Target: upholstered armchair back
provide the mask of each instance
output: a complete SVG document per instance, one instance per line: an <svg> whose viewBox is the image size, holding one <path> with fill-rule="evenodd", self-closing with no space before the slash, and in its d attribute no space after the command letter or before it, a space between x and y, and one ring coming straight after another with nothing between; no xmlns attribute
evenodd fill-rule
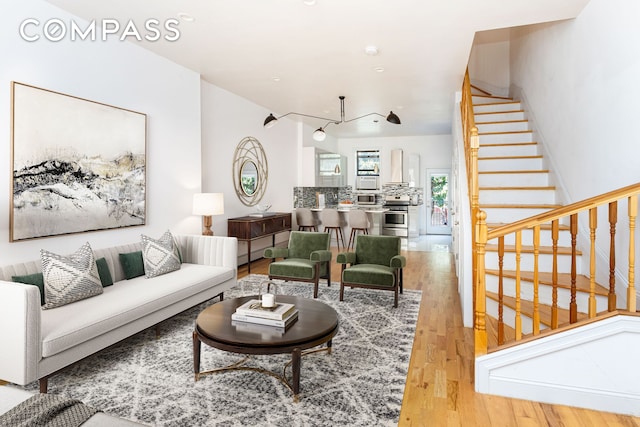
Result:
<svg viewBox="0 0 640 427"><path fill-rule="evenodd" d="M395 255L400 255L401 249L401 238L394 236L364 235L358 235L355 251L356 255L356 264L376 264L390 266L391 260Z"/></svg>
<svg viewBox="0 0 640 427"><path fill-rule="evenodd" d="M330 236L328 233L320 232L291 231L288 246L288 258L295 258L310 259L310 254L315 251L320 250L329 250L330 244Z"/></svg>

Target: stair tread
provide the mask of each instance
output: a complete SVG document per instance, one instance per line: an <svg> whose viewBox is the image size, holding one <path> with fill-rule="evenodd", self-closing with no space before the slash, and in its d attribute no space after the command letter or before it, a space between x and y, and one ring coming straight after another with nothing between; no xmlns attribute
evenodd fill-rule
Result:
<svg viewBox="0 0 640 427"><path fill-rule="evenodd" d="M480 204L479 206L481 209L486 208L495 208L514 209L512 208L521 209L519 208L526 209L534 208L539 209L555 209L563 206L562 205L556 204Z"/></svg>
<svg viewBox="0 0 640 427"><path fill-rule="evenodd" d="M489 93L482 89L472 85L472 89L473 88L484 93L480 94L472 94L472 97L483 98L497 99L509 101L513 101L513 97L507 97L495 95Z"/></svg>
<svg viewBox="0 0 640 427"><path fill-rule="evenodd" d="M538 303L538 308L540 323L548 327L551 327L552 308L550 305ZM521 299L520 304L521 310L520 308L521 314L531 318L533 318L534 308L532 301ZM558 325L570 322L570 310L558 307ZM516 299L512 297L503 296L503 304L515 311L516 307ZM499 301L499 294L491 292L486 292L486 296L495 301ZM577 312L578 321L588 317L587 313Z"/></svg>
<svg viewBox="0 0 640 427"><path fill-rule="evenodd" d="M494 147L515 146L537 145L537 142L530 142L524 141L526 142L519 142L497 143L491 143L479 144L479 148L488 147Z"/></svg>
<svg viewBox="0 0 640 427"><path fill-rule="evenodd" d="M549 173L549 169L544 169L542 170L517 170L495 171L479 171L478 174L513 174L534 173Z"/></svg>
<svg viewBox="0 0 640 427"><path fill-rule="evenodd" d="M475 124L478 125L502 124L526 123L529 121L527 119L521 119L517 120L506 120L498 121L480 122L476 121Z"/></svg>
<svg viewBox="0 0 640 427"><path fill-rule="evenodd" d="M530 130L516 130L514 131L509 131L489 132L479 132L478 134L479 136L488 135L493 135L514 134L518 134L531 133L534 131Z"/></svg>
<svg viewBox="0 0 640 427"><path fill-rule="evenodd" d="M558 254L563 255L571 255L571 247L557 246ZM553 254L553 248L550 246L541 246L538 248L540 254ZM521 253L534 253L534 247L529 245L522 245ZM494 252L498 252L498 245L488 244L484 247L486 251ZM515 245L504 245L504 253L515 253ZM576 253L578 255L582 255L581 251L577 250Z"/></svg>
<svg viewBox="0 0 640 427"><path fill-rule="evenodd" d="M540 159L544 157L541 155L526 155L524 156L496 156L478 157L478 160L508 160L527 159Z"/></svg>
<svg viewBox="0 0 640 427"><path fill-rule="evenodd" d="M523 113L525 109L516 109L512 110L495 111L483 112L474 112L474 116L484 115L497 114L521 113ZM485 105L502 105L502 103L491 103L489 104L482 104Z"/></svg>
<svg viewBox="0 0 640 427"><path fill-rule="evenodd" d="M519 186L503 187L499 187L495 186L493 187L479 187L479 191L486 190L494 191L497 190L516 190L520 191L520 190L524 191L529 190L554 190L557 188L554 186Z"/></svg>
<svg viewBox="0 0 640 427"><path fill-rule="evenodd" d="M497 105L514 104L518 104L521 102L519 101L515 101L507 99L506 98L507 102L489 103L481 103L473 104L473 107L486 106Z"/></svg>
<svg viewBox="0 0 640 427"><path fill-rule="evenodd" d="M588 293L590 292L590 278L584 275L577 275L576 280L576 291ZM571 275L568 273L559 273L557 286L564 289L571 289ZM539 272L539 283L550 286L553 284L552 276L552 272ZM597 295L608 296L608 289L596 282L595 292ZM533 277L534 273L530 271L521 271L521 280L529 282L533 282ZM503 270L503 277L514 279L516 278L516 270ZM496 276L499 276L499 270L487 269L485 273Z"/></svg>

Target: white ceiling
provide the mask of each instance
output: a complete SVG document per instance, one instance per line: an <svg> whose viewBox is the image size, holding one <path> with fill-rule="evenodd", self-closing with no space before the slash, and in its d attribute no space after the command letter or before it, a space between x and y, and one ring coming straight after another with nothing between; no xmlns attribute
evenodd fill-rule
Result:
<svg viewBox="0 0 640 427"><path fill-rule="evenodd" d="M402 125L393 125L376 116L328 127L327 132L337 137L400 136L450 133L455 91L460 89L475 32L576 17L589 0L318 0L314 6L308 6L301 0L47 0L53 4L86 20L116 18L123 26L132 18L138 28L144 31L144 21L152 17L163 21L185 11L196 19L192 22L179 22L179 41L140 42L142 46L201 74L203 79L266 108L278 116L292 111L311 115L340 119L339 95L345 95L345 119L349 119L373 112L387 115L391 109L402 119ZM370 45L377 46L379 53L375 56L366 55L364 49ZM304 119L311 127L323 126L325 122L314 119ZM375 67L384 67L384 72L375 71Z"/></svg>

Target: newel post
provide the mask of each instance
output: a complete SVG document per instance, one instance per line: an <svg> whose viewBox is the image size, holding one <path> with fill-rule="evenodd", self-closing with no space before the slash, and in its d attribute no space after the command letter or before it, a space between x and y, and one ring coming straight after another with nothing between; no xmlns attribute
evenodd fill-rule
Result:
<svg viewBox="0 0 640 427"><path fill-rule="evenodd" d="M486 308L486 294L485 271L485 248L487 241L487 234L486 213L483 211L479 211L476 218L477 226L476 234L477 242L476 246L477 260L477 277L475 287L476 290L474 331L475 343L475 357L487 354Z"/></svg>

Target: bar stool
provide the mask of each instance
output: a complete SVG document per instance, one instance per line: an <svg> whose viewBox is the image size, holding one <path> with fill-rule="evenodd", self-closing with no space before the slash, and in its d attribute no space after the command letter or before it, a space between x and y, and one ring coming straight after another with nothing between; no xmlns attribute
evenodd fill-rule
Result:
<svg viewBox="0 0 640 427"><path fill-rule="evenodd" d="M347 250L352 249L355 245L356 237L358 231L360 231L367 235L369 234L369 230L370 224L368 217L365 211L353 209L349 213L349 223L351 230L348 246L347 244Z"/></svg>
<svg viewBox="0 0 640 427"><path fill-rule="evenodd" d="M318 220L315 219L311 210L307 208L296 208L296 221L298 225L298 230L304 231L307 230L313 231L317 231Z"/></svg>
<svg viewBox="0 0 640 427"><path fill-rule="evenodd" d="M321 215L321 220L324 227L324 231L329 233L330 235L332 231L335 231L338 249L340 249L340 240L344 249L345 246L344 239L342 228L343 224L340 219L340 215L336 209L331 209L327 208L322 210Z"/></svg>

